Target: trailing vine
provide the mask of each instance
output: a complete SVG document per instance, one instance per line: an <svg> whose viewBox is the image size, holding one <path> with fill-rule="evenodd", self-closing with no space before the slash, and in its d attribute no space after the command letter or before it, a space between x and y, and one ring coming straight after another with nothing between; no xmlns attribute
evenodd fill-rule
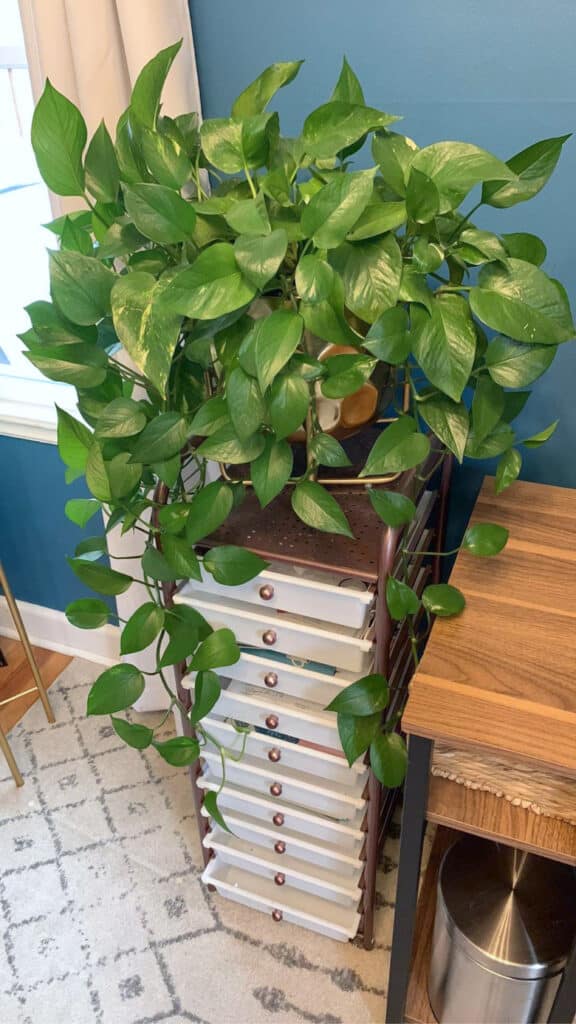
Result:
<svg viewBox="0 0 576 1024"><path fill-rule="evenodd" d="M337 410L371 383L378 394L383 379L407 391L408 407L397 404L395 421L380 432L361 470L376 517L391 527L408 527L416 512L410 499L370 484L372 479L426 464L432 432L458 460L497 457L496 490L504 490L521 472L521 448L544 444L557 424L518 440L513 423L531 394L527 388L550 367L557 348L576 333L565 290L541 268L547 254L543 241L529 233L497 234L474 225L478 208L506 208L533 198L551 176L567 137L539 141L506 162L469 142L440 142L423 148L391 127L399 118L367 105L359 82L346 60L330 99L309 114L297 139L281 136L278 116L266 108L300 71L301 61L271 65L236 99L230 116L199 121L193 113L168 118L160 109L161 90L180 43L161 51L141 72L113 140L103 121L89 142L81 112L48 82L34 114L32 140L40 171L49 189L78 199L81 209L50 224L60 249L50 254L51 299L28 306L31 328L23 336L27 357L47 377L76 387L79 417L58 410L58 443L68 482L82 475L93 497L67 501L66 516L82 527L104 510L106 533L80 541L69 564L78 578L95 592L115 597L139 581L148 598L122 627L121 650L125 657L155 644L157 675L168 692L170 707L187 713L197 735L158 740L154 730L120 716L144 693L146 673L126 661L103 672L90 690L88 714L111 714L115 731L127 744L141 749L152 745L170 764L190 764L212 738L203 723L220 695L219 671L241 655L231 630L215 629L190 605L165 606L161 587L207 574L231 589L257 575L266 564L249 550L224 545L199 554L198 547L244 499L243 482L214 476L213 463L246 469L263 510L288 486L294 515L311 528L355 538L336 494L322 485L318 470L350 465L346 447L323 420L323 409ZM382 726L389 688L382 675L370 675L344 690L333 703L345 752L351 763L368 749L376 775L387 784L398 784L405 770L405 750L392 721ZM414 616L459 614L464 596L446 584L427 586L420 600L404 576L387 582L386 598L392 618L408 622L414 656L418 653ZM111 530L141 533L144 548L138 577L126 572L107 544ZM66 613L73 625L95 629L116 618L105 601L95 597L72 602ZM493 523L469 529L462 545L473 555L495 555L506 542L506 531ZM181 705L172 678L172 666L183 662L196 675L192 711ZM300 443L307 445L304 464L295 470L294 453ZM369 145L372 166L353 170L354 154L365 160ZM475 186L482 188L479 201L460 211ZM159 483L168 493L168 504L156 501ZM209 812L218 814L215 794L207 794Z"/></svg>

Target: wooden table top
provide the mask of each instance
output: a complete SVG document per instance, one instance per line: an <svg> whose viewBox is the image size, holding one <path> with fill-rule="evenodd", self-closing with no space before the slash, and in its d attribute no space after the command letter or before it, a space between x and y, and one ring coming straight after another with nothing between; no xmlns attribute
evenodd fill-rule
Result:
<svg viewBox="0 0 576 1024"><path fill-rule="evenodd" d="M458 618L436 620L420 666L412 681L402 725L407 733L464 745L496 750L576 775L576 490L517 481L499 497L494 494L494 478L485 478L470 522L497 522L510 530L508 545L499 556L484 559L460 552L450 580L466 594L467 607Z"/></svg>

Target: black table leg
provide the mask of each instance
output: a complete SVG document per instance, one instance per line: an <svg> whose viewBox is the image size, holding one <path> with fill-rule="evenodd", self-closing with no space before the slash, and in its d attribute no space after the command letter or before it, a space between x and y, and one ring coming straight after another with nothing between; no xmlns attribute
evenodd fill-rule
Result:
<svg viewBox="0 0 576 1024"><path fill-rule="evenodd" d="M576 941L575 941L566 965L561 983L555 998L549 1018L549 1024L571 1024L576 1014Z"/></svg>
<svg viewBox="0 0 576 1024"><path fill-rule="evenodd" d="M397 890L388 989L386 1024L403 1024L405 1007L410 971L423 841L426 820L432 741L411 735L408 742L408 768L405 786L402 821Z"/></svg>

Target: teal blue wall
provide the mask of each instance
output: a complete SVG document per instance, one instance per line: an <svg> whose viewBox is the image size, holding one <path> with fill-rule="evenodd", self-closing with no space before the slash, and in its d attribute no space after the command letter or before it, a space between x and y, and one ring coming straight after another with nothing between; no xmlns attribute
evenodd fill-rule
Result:
<svg viewBox="0 0 576 1024"><path fill-rule="evenodd" d="M399 128L423 146L444 139L459 139L479 144L505 159L536 140L576 130L576 62L573 51L576 34L576 2L570 0L466 0L405 0L401 3L384 0L298 0L283 4L252 0L191 0L190 4L205 117L226 115L235 96L266 66L274 61L306 58L298 78L275 99L285 134L297 134L307 113L330 96L344 52L364 85L367 103L405 117ZM531 202L507 211L481 211L475 219L478 226L507 232L525 230L541 235L548 247L547 272L564 280L576 310L575 224L576 141L569 141L557 171L545 190ZM524 478L576 487L576 346L564 346L546 378L535 385L535 392L518 424L521 435L528 436L560 416L560 425L553 440L542 449L525 452ZM464 520L483 475L494 468L492 464L472 464L459 470L454 487L453 518L456 532Z"/></svg>
<svg viewBox="0 0 576 1024"><path fill-rule="evenodd" d="M65 561L65 555L73 555L75 546L83 536L102 532L101 520L95 518L84 532L68 521L63 513L67 498L88 496L86 489L79 480L68 487L64 481L64 467L59 457L56 446L0 436L0 557L17 599L61 610L75 598L94 595L79 583Z"/></svg>
<svg viewBox="0 0 576 1024"><path fill-rule="evenodd" d="M270 62L306 57L300 77L277 97L285 133L297 133L305 113L328 98L345 52L364 84L368 102L406 117L401 128L421 145L452 138L476 142L506 158L537 139L566 133L576 128L576 61L572 52L576 31L576 5L573 0L450 0L405 0L404 4L375 0L296 0L283 4L260 0L190 0L205 116L225 116L235 95ZM65 499L82 493L80 485L66 486L56 449L46 445L0 438L0 550L20 599L59 608L83 591L64 562L82 534L62 515ZM560 416L561 424L553 440L543 448L525 454L524 477L530 479L576 487L576 401L576 344L562 348L548 377L538 383L519 425L525 436ZM576 142L571 141L548 188L532 202L508 211L486 211L477 216L477 224L506 231L527 230L542 235L548 246L547 271L565 281L576 306L576 275L574 271ZM459 471L454 490L454 520L457 529L487 467L474 464Z"/></svg>

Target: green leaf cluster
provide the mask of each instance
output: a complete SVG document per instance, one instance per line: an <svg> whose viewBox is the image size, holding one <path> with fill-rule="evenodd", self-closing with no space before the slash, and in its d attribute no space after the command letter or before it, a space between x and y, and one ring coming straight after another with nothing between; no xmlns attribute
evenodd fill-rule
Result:
<svg viewBox="0 0 576 1024"><path fill-rule="evenodd" d="M80 111L48 81L33 116L32 143L41 174L50 190L78 199L78 210L50 224L58 249L50 254L50 299L28 305L31 328L22 335L27 357L46 377L75 387L79 414L58 412L58 443L68 482L84 476L92 498L67 501L65 514L82 528L103 509L107 536L82 541L69 563L80 580L98 594L120 595L136 580L148 588L147 598L121 630L123 655L154 647L159 672L179 662L199 674L192 723L198 735L163 744L135 723L114 718L116 734L134 747L152 746L171 764L187 764L198 755L203 720L217 691L214 670L235 660L239 650L227 630L213 632L195 609L165 601L182 580L211 576L218 586L241 586L265 567L254 553L231 546L211 547L208 539L238 509L245 488L213 473L212 462L233 467L250 480L263 510L290 484L291 507L305 528L355 539L337 495L322 485L319 468L349 466L346 448L322 420L321 410L354 401L356 393L373 386L391 401L393 422L380 432L361 467L375 515L392 530L403 531L416 515L412 501L371 481L421 467L430 456L432 434L459 460L497 457L496 490L509 486L522 470L521 448L542 445L554 434L555 423L530 438L518 438L513 425L537 381L575 330L565 289L545 268L546 245L529 232L497 233L497 211L532 199L549 181L568 136L542 140L505 160L469 142L442 141L423 147L397 131L398 115L370 106L347 60L330 96L307 115L297 137L282 136L275 96L301 73L301 60L274 63L245 88L227 115L199 122L190 112L168 117L162 111L162 88L181 47L179 42L161 51L142 70L118 125L101 123L90 139ZM349 756L368 750L380 780L392 786L406 760L400 738L379 725L387 687L380 677L366 677L338 711L344 748ZM453 588L428 587L420 599L404 580L388 581L388 611L399 620L419 614L456 615L463 605ZM139 695L145 679L137 669L125 664L102 674L90 695L91 714L124 711ZM146 533L146 550L134 575L109 567L103 559L116 529ZM107 605L93 597L71 604L68 619L80 628L97 628L111 617ZM501 549L505 539L497 526L472 527L464 539L465 549L481 557ZM476 225L466 197L478 185L481 206L494 212L494 231ZM306 437L305 469L294 479L294 439ZM373 157L368 169L354 165L354 156L364 145Z"/></svg>
<svg viewBox="0 0 576 1024"><path fill-rule="evenodd" d="M389 701L389 688L385 676L376 673L364 677L344 688L328 706L327 710L337 712L338 731L344 752L350 765L367 752L373 771L380 782L388 788L393 789L402 784L407 766L407 754L404 740L394 729L394 723L386 720L385 712Z"/></svg>

